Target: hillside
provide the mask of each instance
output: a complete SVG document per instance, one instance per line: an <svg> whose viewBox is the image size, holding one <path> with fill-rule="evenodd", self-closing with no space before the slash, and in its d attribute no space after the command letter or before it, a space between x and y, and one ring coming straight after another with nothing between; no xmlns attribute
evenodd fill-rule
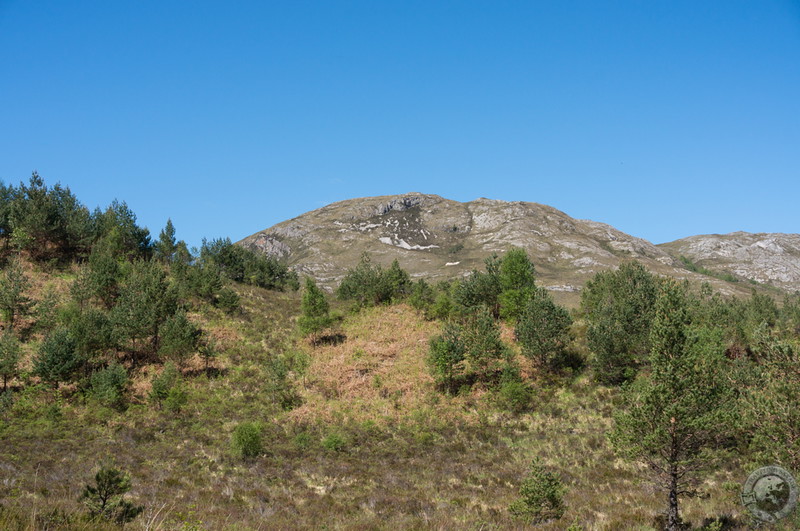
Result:
<svg viewBox="0 0 800 531"><path fill-rule="evenodd" d="M795 234L735 232L723 235L698 235L659 245L658 247L673 256L684 256L696 265L721 274L729 274L742 279L768 284L792 292L800 291L800 234Z"/></svg>
<svg viewBox="0 0 800 531"><path fill-rule="evenodd" d="M363 252L369 253L374 261L387 266L394 258L414 277L423 277L433 281L464 276L474 269L482 269L483 261L493 253L502 253L513 246L525 248L536 267L539 284L548 288L560 302L572 306L577 304L580 289L596 272L617 267L623 260L636 259L654 273L697 282L708 281L721 293L727 295L748 295L752 287L689 271L669 246L663 248L602 223L575 219L556 209L541 204L483 199L462 203L431 195L410 193L405 195L373 197L341 201L307 213L244 238L239 244L285 261L300 273L311 275L330 289L336 286L347 270L355 266Z"/></svg>

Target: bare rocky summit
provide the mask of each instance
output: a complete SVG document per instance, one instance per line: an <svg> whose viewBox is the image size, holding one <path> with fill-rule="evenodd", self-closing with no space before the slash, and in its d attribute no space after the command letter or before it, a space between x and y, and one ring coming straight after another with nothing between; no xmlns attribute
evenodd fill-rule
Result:
<svg viewBox="0 0 800 531"><path fill-rule="evenodd" d="M499 201L482 198L465 203L449 200L436 195L410 193L405 195L362 198L337 202L276 225L241 240L239 244L284 260L302 274L309 274L328 289L334 288L348 270L356 265L364 252L368 253L374 262L387 266L394 259L415 278L423 277L433 282L466 275L473 269L482 269L484 260L493 253L501 254L514 246L524 248L535 264L539 283L552 291L563 303L574 305L584 283L599 271L617 267L624 260L636 259L656 273L699 282L708 281L724 294L748 294L750 287L689 271L669 246L657 246L647 241L624 233L606 224L573 218L554 208L536 203Z"/></svg>

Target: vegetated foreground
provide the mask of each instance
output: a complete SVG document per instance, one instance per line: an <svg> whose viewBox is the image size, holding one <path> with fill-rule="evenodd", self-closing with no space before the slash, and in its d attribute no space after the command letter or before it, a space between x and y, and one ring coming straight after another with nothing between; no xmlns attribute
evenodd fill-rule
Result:
<svg viewBox="0 0 800 531"><path fill-rule="evenodd" d="M496 410L486 395L445 396L435 390L424 364L429 336L438 329L406 305L373 308L348 318L341 329L346 338L341 344L304 348L312 356L307 375L291 377L305 403L289 412L276 407L267 360L291 349L292 317L298 306L298 296L246 287L241 293L245 310L239 318L210 315L206 324L220 339L226 354L214 363L220 370L212 377L187 378L188 404L177 414L145 406L146 369L134 380L138 393L124 412L74 400L63 401L56 392L38 387L24 391L4 417L0 461L3 473L0 501L8 511L0 519L6 526L27 528L35 518L36 527L80 511L77 494L93 475L99 461L107 461L131 472L134 484L130 494L146 511L130 525L174 530L195 525L199 528L318 528L324 526L353 529L524 527L506 512L534 455L560 474L569 488L564 518L543 528L560 529L575 518L588 528L615 529L638 525L647 529L663 503L637 468L614 455L605 438L617 400L615 391L592 384L581 376L563 387L537 390L537 411L516 417ZM695 522L711 514L739 514L738 487L744 471L732 463L707 479L711 498L687 504L686 517ZM233 427L245 421L261 422L265 433L263 452L244 461L229 453Z"/></svg>
<svg viewBox="0 0 800 531"><path fill-rule="evenodd" d="M298 278L283 265L219 239L190 254L169 221L155 243L123 203L90 214L65 188L48 189L36 175L28 186L0 188L0 310L4 329L0 337L0 529L253 529L516 529L534 524L543 529L744 529L753 523L738 499L742 483L752 469L775 462L795 471L800 463L799 372L800 296L786 297L781 308L768 296L754 292L750 299L725 299L710 288L657 277L635 261L596 275L581 293L581 308L568 313L536 284L535 269L524 250L513 247L464 279L432 285L410 279L395 261L387 270L365 257L344 276L333 302L308 278L300 293ZM799 527L796 515L781 523L783 530Z"/></svg>

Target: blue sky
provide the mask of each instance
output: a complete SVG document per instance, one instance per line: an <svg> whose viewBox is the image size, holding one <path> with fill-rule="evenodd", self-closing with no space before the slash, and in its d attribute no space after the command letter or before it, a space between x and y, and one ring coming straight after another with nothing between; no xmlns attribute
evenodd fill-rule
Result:
<svg viewBox="0 0 800 531"><path fill-rule="evenodd" d="M68 185L89 208L123 199L156 235L170 216L181 239L198 246L202 237L228 236L235 240L299 214L342 199L417 191L465 201L479 197L547 203L575 217L605 222L657 243L701 233L800 232L800 4L797 0L723 1L338 1L176 2L168 0L128 2L0 0L0 180L17 183L36 169L48 182Z"/></svg>

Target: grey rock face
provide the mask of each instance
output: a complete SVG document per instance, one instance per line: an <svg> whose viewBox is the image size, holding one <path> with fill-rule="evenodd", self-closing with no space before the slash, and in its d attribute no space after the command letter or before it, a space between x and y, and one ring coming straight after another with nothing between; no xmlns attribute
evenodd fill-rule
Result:
<svg viewBox="0 0 800 531"><path fill-rule="evenodd" d="M671 248L655 245L645 240L631 236L603 223L575 219L551 207L535 203L498 201L482 198L464 204L433 195L410 193L397 196L368 197L337 202L266 229L244 239L239 244L284 260L300 272L314 277L325 287L333 289L349 269L355 266L363 253L368 253L374 262L387 265L395 258L414 278L424 277L433 281L462 277L474 269L482 269L484 260L494 253L501 254L514 246L526 249L536 267L540 285L546 286L568 304L577 301L582 285L598 271L618 267L623 260L638 260L655 273L698 281L708 281L726 293L746 292L745 286L733 286L720 280L688 271ZM794 278L795 271L785 264L766 266L769 254L786 248L787 242L763 238L750 254L760 252L764 274ZM734 242L697 243L718 253L736 255L741 246Z"/></svg>
<svg viewBox="0 0 800 531"><path fill-rule="evenodd" d="M699 266L723 273L728 273L740 278L773 285L789 291L800 291L800 235L796 234L735 232L724 235L698 235L668 243L660 246L675 256L685 256Z"/></svg>

